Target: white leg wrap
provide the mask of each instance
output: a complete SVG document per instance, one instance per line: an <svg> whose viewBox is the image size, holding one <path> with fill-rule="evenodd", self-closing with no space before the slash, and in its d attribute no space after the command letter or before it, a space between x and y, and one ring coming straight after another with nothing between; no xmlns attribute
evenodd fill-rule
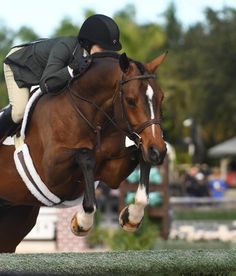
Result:
<svg viewBox="0 0 236 276"><path fill-rule="evenodd" d="M135 204L133 204L129 205L128 209L129 213L129 219L131 223L136 224L140 223L144 215L144 210L148 203L148 197L146 191L146 189L144 185L140 184L137 191L135 198Z"/></svg>
<svg viewBox="0 0 236 276"><path fill-rule="evenodd" d="M91 213L86 213L81 205L79 208L77 213L76 214L77 223L79 226L85 230L87 230L91 228L93 224L94 219L94 215L96 211L96 207L94 205L94 211Z"/></svg>
<svg viewBox="0 0 236 276"><path fill-rule="evenodd" d="M143 184L139 184L138 189L135 196L135 204L142 205L145 209L145 205L146 207L148 203L148 196L146 192L146 188Z"/></svg>
<svg viewBox="0 0 236 276"><path fill-rule="evenodd" d="M130 204L128 208L129 215L129 219L130 223L134 224L135 225L139 223L142 219L144 215L144 210L145 206L134 204Z"/></svg>

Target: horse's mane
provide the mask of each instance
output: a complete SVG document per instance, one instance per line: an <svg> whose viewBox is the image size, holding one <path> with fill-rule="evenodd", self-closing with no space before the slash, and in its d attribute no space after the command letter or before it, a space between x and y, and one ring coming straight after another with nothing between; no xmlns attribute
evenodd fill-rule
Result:
<svg viewBox="0 0 236 276"><path fill-rule="evenodd" d="M92 60L93 59L100 58L105 58L109 57L119 60L119 59L121 55L115 52L109 51L104 51L102 52L98 52L91 55ZM135 63L139 70L141 74L144 74L146 70L144 66L141 62L134 60L130 58L128 58L130 62L131 62Z"/></svg>
<svg viewBox="0 0 236 276"><path fill-rule="evenodd" d="M84 61L84 64L82 64L82 70L79 74L74 76L70 82L71 83L76 80L77 80L88 71L92 68L96 60L99 59L102 61L106 58L112 58L118 61L118 65L121 54L117 53L113 51L103 51L101 52L97 52L87 57L90 61L88 62ZM142 76L146 71L146 70L144 66L141 62L134 60L128 57L128 60L131 62L135 63L137 67L141 74Z"/></svg>
<svg viewBox="0 0 236 276"><path fill-rule="evenodd" d="M93 59L100 58L105 58L109 57L119 60L120 54L117 53L112 51L105 51L101 52L97 52L91 55L92 60Z"/></svg>

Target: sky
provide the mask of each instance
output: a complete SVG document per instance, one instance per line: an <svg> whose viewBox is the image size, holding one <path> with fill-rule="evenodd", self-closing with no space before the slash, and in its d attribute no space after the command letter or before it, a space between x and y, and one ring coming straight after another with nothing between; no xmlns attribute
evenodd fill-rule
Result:
<svg viewBox="0 0 236 276"><path fill-rule="evenodd" d="M139 24L153 22L163 24L163 14L171 2L175 3L177 11L177 16L185 28L196 22L204 20L204 11L206 7L210 7L215 10L219 10L226 6L231 7L236 9L236 0L112 0L107 1L103 0L42 0L38 1L32 0L0 0L0 23L14 30L18 30L22 26L27 26L33 28L36 33L42 37L46 37L50 36L58 26L62 19L66 17L71 18L73 23L79 26L83 23L85 11L88 9L92 9L97 13L101 13L112 17L114 13L120 10L123 10L126 5L133 4L136 9L136 19Z"/></svg>

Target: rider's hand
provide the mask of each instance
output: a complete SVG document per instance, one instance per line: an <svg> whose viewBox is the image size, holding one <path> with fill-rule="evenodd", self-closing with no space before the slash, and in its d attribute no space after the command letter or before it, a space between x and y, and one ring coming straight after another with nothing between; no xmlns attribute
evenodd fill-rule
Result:
<svg viewBox="0 0 236 276"><path fill-rule="evenodd" d="M80 64L79 60L74 58L70 64L69 63L69 67L73 70L78 70L80 68Z"/></svg>
<svg viewBox="0 0 236 276"><path fill-rule="evenodd" d="M73 59L71 63L70 62L69 66L73 71L73 76L75 76L83 73L88 68L91 63L91 58L87 56L87 57L84 58L79 60L77 59Z"/></svg>

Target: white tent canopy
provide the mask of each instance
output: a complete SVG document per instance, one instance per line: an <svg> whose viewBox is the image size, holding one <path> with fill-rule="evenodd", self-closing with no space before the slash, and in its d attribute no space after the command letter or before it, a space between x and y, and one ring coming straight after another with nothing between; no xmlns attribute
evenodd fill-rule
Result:
<svg viewBox="0 0 236 276"><path fill-rule="evenodd" d="M232 156L236 156L236 137L234 137L213 147L208 150L208 156L213 157L223 157Z"/></svg>

